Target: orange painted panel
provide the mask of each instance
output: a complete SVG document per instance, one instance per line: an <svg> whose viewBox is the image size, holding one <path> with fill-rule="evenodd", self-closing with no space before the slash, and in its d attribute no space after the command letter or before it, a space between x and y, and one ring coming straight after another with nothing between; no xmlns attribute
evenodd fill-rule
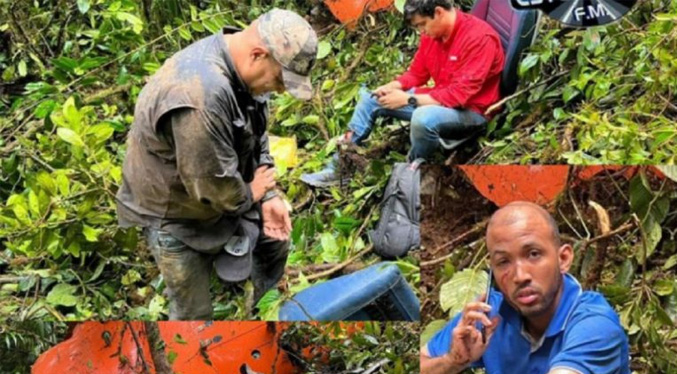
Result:
<svg viewBox="0 0 677 374"><path fill-rule="evenodd" d="M607 170L612 173L623 170L623 176L628 180L635 176L635 175L641 168L645 168L648 173L656 176L661 179L665 178L665 174L660 171L656 166L629 166L612 165L608 166L591 166L581 167L576 177L584 181L591 179L598 174Z"/></svg>
<svg viewBox="0 0 677 374"><path fill-rule="evenodd" d="M166 344L165 352L174 358L172 369L177 374L210 373L240 373L241 365L248 365L250 369L258 373L297 374L297 370L283 351L278 352L277 338L280 331L275 324L257 321L227 322L169 322L158 322L161 336ZM135 374L143 372L143 366L133 337L128 328L123 335L125 322L115 321L106 323L92 322L81 323L75 329L71 338L57 345L41 355L32 368L32 374L52 374L57 373L80 374ZM131 325L137 334L145 362L149 365L150 373L155 374L148 343L142 322L132 322ZM120 354L126 357L121 362Z"/></svg>
<svg viewBox="0 0 677 374"><path fill-rule="evenodd" d="M286 354L282 351L278 354L277 336L280 332L277 324L258 321L200 322L160 322L161 335L166 344L166 352L176 352L176 360L172 369L178 374L205 373L240 373L240 367L245 364L255 371L261 373L293 374L297 372ZM211 365L206 362L207 358Z"/></svg>
<svg viewBox="0 0 677 374"><path fill-rule="evenodd" d="M565 189L569 172L569 166L561 165L528 166L516 165L463 165L458 166L467 176L478 191L484 196L500 207L517 200L528 201L543 205L549 204Z"/></svg>
<svg viewBox="0 0 677 374"><path fill-rule="evenodd" d="M324 2L334 16L342 23L347 24L351 24L360 18L365 9L371 12L374 12L391 7L395 0L324 0Z"/></svg>
<svg viewBox="0 0 677 374"><path fill-rule="evenodd" d="M74 330L71 338L55 346L40 356L32 368L32 374L52 374L57 373L80 374L135 374L143 372L143 366L133 337L128 328L122 335L125 323L120 321L113 322L89 322L78 324ZM151 374L155 374L155 370L148 356L149 348L147 341L143 333L143 322L131 322L130 325L137 333L142 350L147 354L143 357L149 365Z"/></svg>
<svg viewBox="0 0 677 374"><path fill-rule="evenodd" d="M620 170L625 168L623 175L628 179L632 178L637 171L638 170L636 166L629 166L612 165L606 166L595 165L589 166L581 167L577 174L577 178L581 180L586 181L591 179L598 174L603 172L608 171L612 173Z"/></svg>

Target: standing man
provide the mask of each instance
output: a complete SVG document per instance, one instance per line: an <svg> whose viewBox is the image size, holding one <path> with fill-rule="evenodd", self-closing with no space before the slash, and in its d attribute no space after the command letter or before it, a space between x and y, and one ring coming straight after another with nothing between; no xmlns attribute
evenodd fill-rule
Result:
<svg viewBox="0 0 677 374"><path fill-rule="evenodd" d="M123 227L142 226L147 243L165 281L170 303L169 319L200 320L213 318L209 286L212 266L220 278L228 282L239 282L251 277L255 288L254 299L258 299L282 277L287 257L291 223L285 203L275 194L274 163L270 155L266 131L269 93L288 91L297 98L310 99L312 90L309 75L316 56L317 36L308 23L296 13L274 8L260 17L244 30L227 29L194 43L172 56L155 74L141 92L135 110L135 119L129 134L126 157L123 168L123 183L117 195L119 224Z"/></svg>
<svg viewBox="0 0 677 374"><path fill-rule="evenodd" d="M485 367L487 374L510 373L549 374L630 374L627 338L617 315L601 294L583 290L575 278L567 273L573 261L573 250L570 245L561 243L557 226L550 214L538 205L525 202L514 202L496 211L488 224L486 239L493 276L500 292L494 292L486 304L483 299L471 303L421 349L421 374L448 374L459 373L469 367ZM486 331L486 343L477 327L484 324Z"/></svg>
<svg viewBox="0 0 677 374"><path fill-rule="evenodd" d="M484 116L486 109L500 99L499 85L504 63L504 54L498 34L488 23L453 7L452 0L407 0L404 9L405 20L421 32L420 45L407 72L372 92L362 89L360 98L349 125L350 130L340 141L361 144L369 135L377 117L391 117L411 121L410 135L411 143L409 159L430 158L438 148L440 138L454 138L470 136L483 128L487 120ZM325 187L338 183L337 161L336 157L325 169L315 174L305 174L300 177L307 184L318 187ZM431 77L435 83L433 87L426 86Z"/></svg>

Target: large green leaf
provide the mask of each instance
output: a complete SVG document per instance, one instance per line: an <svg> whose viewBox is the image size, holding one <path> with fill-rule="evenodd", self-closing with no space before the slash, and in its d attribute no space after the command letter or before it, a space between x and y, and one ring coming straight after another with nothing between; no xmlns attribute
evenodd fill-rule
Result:
<svg viewBox="0 0 677 374"><path fill-rule="evenodd" d="M57 284L49 293L46 299L49 304L55 305L68 306L68 307L76 305L79 298L73 294L77 291L77 287L69 284Z"/></svg>
<svg viewBox="0 0 677 374"><path fill-rule="evenodd" d="M323 59L329 55L332 49L331 45L328 41L324 40L322 40L318 45L317 55L317 59L319 60Z"/></svg>
<svg viewBox="0 0 677 374"><path fill-rule="evenodd" d="M439 331L446 325L448 321L444 320L434 320L427 325L421 334L420 339L420 345L423 346Z"/></svg>
<svg viewBox="0 0 677 374"><path fill-rule="evenodd" d="M442 285L440 292L440 305L443 311L448 311L450 316L454 316L462 310L465 305L479 297L486 289L488 277L486 272L478 270L466 269L457 273L446 283Z"/></svg>
<svg viewBox="0 0 677 374"><path fill-rule="evenodd" d="M331 232L326 232L321 235L322 259L326 262L330 263L335 262L339 262L341 258L340 255L340 250L335 238L335 237Z"/></svg>
<svg viewBox="0 0 677 374"><path fill-rule="evenodd" d="M673 181L677 182L677 165L657 165L656 167L662 172L669 178Z"/></svg>
<svg viewBox="0 0 677 374"><path fill-rule="evenodd" d="M396 9L401 13L404 13L404 6L406 2L406 0L395 0L394 4Z"/></svg>
<svg viewBox="0 0 677 374"><path fill-rule="evenodd" d="M90 1L88 0L77 0L77 3L78 9L80 12L80 13L84 14L89 10L90 6Z"/></svg>
<svg viewBox="0 0 677 374"><path fill-rule="evenodd" d="M662 237L662 229L661 225L668 213L670 202L668 196L660 195L660 192L655 192L649 189L645 175L641 174L632 179L630 185L630 203L632 210L636 213L640 220L642 228L646 237L646 253L644 253L644 245L640 246L640 251L638 251L636 258L642 264L645 258L649 258L655 250Z"/></svg>

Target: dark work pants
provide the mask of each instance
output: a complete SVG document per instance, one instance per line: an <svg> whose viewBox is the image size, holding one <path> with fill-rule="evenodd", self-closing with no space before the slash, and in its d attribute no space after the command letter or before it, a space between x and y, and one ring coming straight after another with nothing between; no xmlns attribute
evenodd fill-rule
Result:
<svg viewBox="0 0 677 374"><path fill-rule="evenodd" d="M213 308L211 303L210 282L215 255L202 253L191 248L165 231L148 228L144 232L150 251L159 267L165 283L169 300L169 320L208 320L212 319ZM258 301L268 290L276 285L283 275L289 248L289 242L278 241L261 234L253 253L253 269L250 277L254 285L254 300Z"/></svg>

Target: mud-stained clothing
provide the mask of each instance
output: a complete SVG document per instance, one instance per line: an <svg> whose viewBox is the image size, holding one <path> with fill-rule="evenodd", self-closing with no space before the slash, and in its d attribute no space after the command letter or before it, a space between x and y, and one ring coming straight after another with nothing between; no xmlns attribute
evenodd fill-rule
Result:
<svg viewBox="0 0 677 374"><path fill-rule="evenodd" d="M210 318L212 309L209 292L209 280L214 260L218 265L220 273L231 271L235 275L227 281L242 281L251 274L258 298L281 278L287 256L288 242L278 242L264 236L261 229L261 211L259 203L254 203L249 185L257 168L262 165L273 165L265 132L268 118L268 102L253 97L235 70L224 35L236 30L225 30L195 43L173 55L153 76L141 92L136 105L134 121L128 136L126 156L123 167L123 183L117 195L118 219L121 227L143 227L151 251L164 277L170 299L170 319ZM249 249L234 256L223 247L234 236L254 236ZM243 215L253 224L242 225ZM258 229L254 235L248 228Z"/></svg>

